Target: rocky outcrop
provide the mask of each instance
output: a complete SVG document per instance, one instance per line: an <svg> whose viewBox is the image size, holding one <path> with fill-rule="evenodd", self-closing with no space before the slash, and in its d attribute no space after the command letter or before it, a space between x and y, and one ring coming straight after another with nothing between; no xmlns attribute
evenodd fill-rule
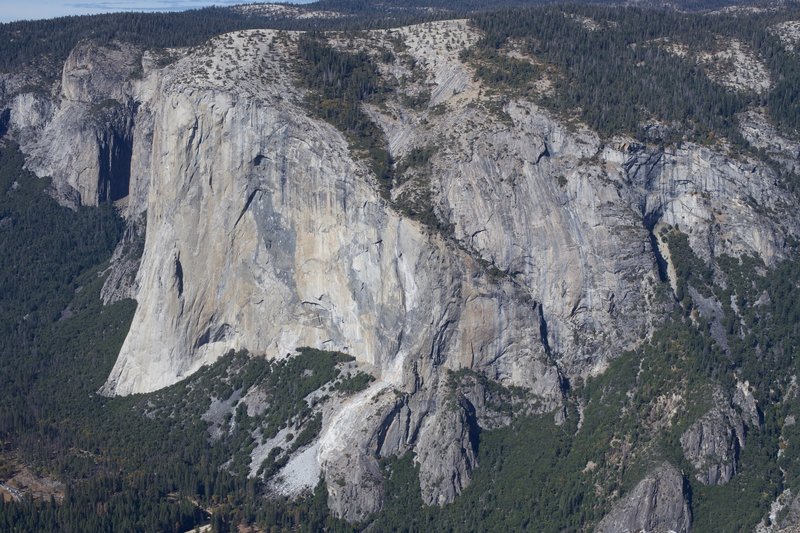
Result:
<svg viewBox="0 0 800 533"><path fill-rule="evenodd" d="M800 143L781 134L777 129L768 119L765 112L761 110L751 110L744 113L739 117L741 133L751 145L763 151L780 164L785 171L791 173L797 173L800 168Z"/></svg>
<svg viewBox="0 0 800 533"><path fill-rule="evenodd" d="M737 382L732 401L732 405L736 407L741 414L744 424L750 429L760 428L762 423L762 415L759 409L757 401L754 396L748 381L743 382Z"/></svg>
<svg viewBox="0 0 800 533"><path fill-rule="evenodd" d="M367 390L351 398L325 422L326 427L319 441L316 459L325 474L328 490L328 504L333 513L352 521L360 521L382 507L384 494L382 472L378 462L385 441L383 430L387 417L391 417L397 408L398 399L387 383L379 381Z"/></svg>
<svg viewBox="0 0 800 533"><path fill-rule="evenodd" d="M745 426L741 415L726 402L719 391L715 395L715 406L685 431L680 440L684 455L696 470L696 479L706 485L723 485L730 481L736 471L740 450L745 446Z"/></svg>
<svg viewBox="0 0 800 533"><path fill-rule="evenodd" d="M418 460L420 464L420 481L423 501L428 505L449 503L468 485L473 471L478 465L477 460L479 427L474 406L463 396L451 399L444 407L426 421L426 426L418 445Z"/></svg>
<svg viewBox="0 0 800 533"><path fill-rule="evenodd" d="M134 299L138 291L136 277L140 266L145 237L144 220L140 219L130 221L120 242L113 253L108 271L108 275L101 290L101 297L105 305L125 299Z"/></svg>
<svg viewBox="0 0 800 533"><path fill-rule="evenodd" d="M800 528L800 497L792 494L791 489L786 489L771 503L769 512L754 529L755 533L796 533Z"/></svg>
<svg viewBox="0 0 800 533"><path fill-rule="evenodd" d="M785 508L780 517L775 521L780 531L784 531L788 529L790 531L796 531L800 526L800 495L795 495Z"/></svg>
<svg viewBox="0 0 800 533"><path fill-rule="evenodd" d="M447 41L454 36L473 43L474 33L464 24L454 20L419 32L418 27L400 30L410 54L425 71L424 87L432 94L429 111L418 113L388 104L389 112L373 112L387 133L390 147L397 161L414 147L438 147L431 159L430 185L434 209L465 247L519 283L542 306L547 344L569 379L602 370L609 358L636 344L661 315L651 297L659 278L655 259L664 252L654 247L653 231L665 224L684 228L696 253L707 260L722 254L754 254L770 265L784 257L785 240L800 231L800 222L793 210L785 210L786 219L773 219L757 206L782 205L786 196L773 169L762 163L687 142L679 148L647 146L622 138L605 141L586 128L567 127L533 103L521 99L488 97ZM442 115L431 112L443 106L448 110Z"/></svg>
<svg viewBox="0 0 800 533"><path fill-rule="evenodd" d="M173 383L232 348L281 358L299 345L345 351L374 368L377 381L368 390L326 417L317 459L327 479L343 481L329 484L331 509L350 519L360 519L380 507L382 487L375 454L391 455L415 445L427 450L445 434L464 441L469 415L442 412L439 384L448 369L471 368L505 384L524 387L540 401L540 410L552 409L562 400L558 372L540 339L540 309L512 280L493 277L473 256L416 222L401 217L380 197L365 166L351 156L346 140L332 127L311 117L297 104L298 93L288 77L268 83L244 68L265 68L240 52L240 79L217 79L214 70L221 47L209 49L210 56L186 57L167 72L147 106L153 121L150 167L134 173L150 174L146 213L147 236L137 280L139 303L131 329L103 392L114 395L150 391ZM475 456L461 456L461 445L419 457L422 471L440 472L448 481L428 490L428 501L449 501L468 481ZM236 35L235 49L263 59L275 33L250 32ZM279 74L288 59L276 55L266 67ZM395 393L412 396L399 412L394 409ZM399 415L416 421L400 429L393 420ZM207 82L198 84L197 68L208 68ZM394 425L389 439L378 428Z"/></svg>
<svg viewBox="0 0 800 533"><path fill-rule="evenodd" d="M384 497L378 458L416 452L424 501L434 504L450 502L468 483L477 462L476 432L511 421L488 407L488 392L480 384L455 390L448 385L449 372L467 369L499 386L516 386L525 392L525 412L550 412L560 407L568 379L600 372L611 358L640 342L662 317L660 261L670 262L654 235L661 225L679 226L701 258L752 253L770 264L782 258L785 240L800 233L797 211L786 208L775 173L766 165L688 142L679 148L640 145L623 138L605 141L581 126L567 127L530 101L488 97L447 40L455 33L467 44L478 38L462 20L426 25L432 39L421 39L419 27L370 34L371 43L399 37L421 69L401 91L431 94L430 106L411 109L398 98L368 112L385 131L395 162L415 148L434 146L425 179L415 180L444 230L435 230L405 215L398 205L406 184L398 186L391 199L380 194L367 164L351 151L345 136L307 111L292 72L296 35L284 32L244 31L216 38L163 68L151 55L126 46L104 49L83 42L66 62L56 97L28 92L15 97L8 120L35 172L52 176L59 200L71 206L114 200L131 223L102 294L106 302L135 295L139 307L103 394L150 392L178 381L233 348L280 359L303 345L350 353L377 378L368 389L325 412L320 440L303 452L311 477L325 474L332 511L355 521L378 509ZM688 529L689 518L681 476L665 465L646 478L605 521L606 526ZM686 438L687 455L704 463L729 449L730 434L716 431L729 415L721 410ZM752 400L743 392L736 404L752 418ZM387 77L408 68L399 60L383 69ZM718 481L727 475L721 468L705 475ZM315 486L312 479L286 487Z"/></svg>
<svg viewBox="0 0 800 533"><path fill-rule="evenodd" d="M668 463L664 463L638 483L632 491L615 504L611 512L602 519L595 531L599 533L632 533L642 531L650 533L688 533L691 528L691 513L683 477L677 469Z"/></svg>
<svg viewBox="0 0 800 533"><path fill-rule="evenodd" d="M49 176L53 178L54 195L60 203L73 207L80 205L95 205L104 201L115 201L128 196L132 155L133 132L136 109L131 93L132 78L140 68L140 51L133 47L121 44L111 48L98 46L91 42L83 42L74 49L65 63L60 82L60 93L56 99L41 91L25 92L16 96L10 105L11 125L17 132L21 148L27 157L26 166L40 176Z"/></svg>

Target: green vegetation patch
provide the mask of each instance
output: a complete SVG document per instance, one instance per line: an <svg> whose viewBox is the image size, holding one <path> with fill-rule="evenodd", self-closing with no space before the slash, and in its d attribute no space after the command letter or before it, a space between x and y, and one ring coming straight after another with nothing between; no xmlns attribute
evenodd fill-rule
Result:
<svg viewBox="0 0 800 533"><path fill-rule="evenodd" d="M389 151L386 138L382 130L362 108L365 103L379 104L390 94L397 95L396 87L382 78L372 58L366 52L344 53L330 46L320 34L308 33L300 36L298 43L300 62L296 71L300 80L309 91L305 103L310 112L331 124L344 133L355 156L367 162L377 180L378 189L383 198L406 216L421 222L430 229L450 234L453 227L442 222L435 212L430 187L430 160L437 150L435 146L416 147L396 165ZM396 200L392 201L392 189L409 180L414 180ZM401 99L408 107L418 108L424 105L422 101L407 96ZM430 95L417 95L425 101Z"/></svg>
<svg viewBox="0 0 800 533"><path fill-rule="evenodd" d="M580 6L552 6L489 12L473 17L473 24L485 33L473 50L464 52L464 57L472 60L479 78L490 86L500 85L504 91L533 98L562 116L578 118L602 135L632 134L652 141L673 142L685 139L707 143L721 137L741 146L746 144L739 133L736 115L749 106L766 105L773 121L786 132L795 135L800 131L800 60L786 51L777 36L769 29L772 24L798 16L795 10L766 14L749 14L745 25L739 16L718 14L713 16L668 10L584 5ZM693 55L717 48L716 37L724 40L737 39L749 46L766 64L776 83L765 96L729 89L711 79L706 71L695 62ZM537 96L531 85L542 73L534 64L507 55L506 50L512 45L546 67L553 91ZM689 61L667 50L670 42L689 46ZM668 127L656 133L642 129L643 122L659 121Z"/></svg>
<svg viewBox="0 0 800 533"><path fill-rule="evenodd" d="M358 372L336 383L333 388L336 390L346 394L351 394L365 390L370 386L368 385L376 379L372 375L362 372Z"/></svg>
<svg viewBox="0 0 800 533"><path fill-rule="evenodd" d="M310 89L306 104L313 113L335 126L347 136L353 151L366 159L378 181L381 193L388 198L392 185L392 161L383 132L369 117L361 106L362 102L376 102L391 89L384 86L377 68L367 54L362 52L350 54L337 51L322 40L320 36L311 33L301 35L298 42L298 49L301 62L297 71L303 84Z"/></svg>

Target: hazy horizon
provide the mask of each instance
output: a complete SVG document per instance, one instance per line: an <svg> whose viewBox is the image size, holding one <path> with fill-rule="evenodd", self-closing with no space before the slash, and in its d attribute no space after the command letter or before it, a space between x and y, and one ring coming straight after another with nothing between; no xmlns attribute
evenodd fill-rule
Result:
<svg viewBox="0 0 800 533"><path fill-rule="evenodd" d="M23 2L16 0L0 0L0 23L27 20L47 19L73 15L87 15L105 13L133 11L155 12L174 11L180 11L216 5L223 6L251 3L244 0L218 0L214 1L194 0L146 0L142 1L132 0L81 1L65 2L50 0L30 0ZM288 0L289 3L307 3L309 0Z"/></svg>

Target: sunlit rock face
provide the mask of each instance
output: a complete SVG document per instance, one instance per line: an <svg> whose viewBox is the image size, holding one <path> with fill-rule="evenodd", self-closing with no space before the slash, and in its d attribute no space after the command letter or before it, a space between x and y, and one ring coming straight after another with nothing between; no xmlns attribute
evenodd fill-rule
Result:
<svg viewBox="0 0 800 533"><path fill-rule="evenodd" d="M297 481L283 486L287 494L313 485L322 473L328 481L331 510L354 521L380 508L383 496L378 458L415 450L425 502L448 503L467 485L478 462L473 432L493 418L482 403L483 388L456 394L448 384L448 370L471 369L502 385L527 390L529 412L557 412L567 381L603 371L609 360L642 341L663 315L656 292L675 275L659 229L678 226L700 258L752 253L770 264L782 258L785 239L798 233L797 212L785 206L772 169L729 153L724 149L685 144L680 148L647 147L622 138L605 141L581 126L567 127L531 102L513 99L493 107L469 68L443 38L455 35L468 46L480 37L461 20L394 30L422 70L415 82L432 94L427 108L410 109L398 99L367 111L384 131L395 162L415 148L433 146L428 185L433 210L447 231L435 231L404 215L395 202L411 184L382 197L367 164L350 150L344 135L303 107L303 92L295 78L296 34L252 30L221 36L192 51L173 51L178 60L163 67L148 53L128 47L102 48L84 42L72 53L52 94L1 92L10 130L18 137L32 171L53 177L53 195L70 207L113 200L131 224L125 247L144 239L141 261L119 250L103 297L108 301L132 295L139 302L133 322L103 394L120 395L153 391L174 383L233 349L246 349L257 356L280 359L301 346L348 352L376 379L368 389L326 411L321 438L286 466ZM661 469L641 491L671 491L676 528L683 527L685 506L668 469ZM400 63L382 66L385 77L403 73ZM391 38L386 32L373 32L363 37L373 42Z"/></svg>

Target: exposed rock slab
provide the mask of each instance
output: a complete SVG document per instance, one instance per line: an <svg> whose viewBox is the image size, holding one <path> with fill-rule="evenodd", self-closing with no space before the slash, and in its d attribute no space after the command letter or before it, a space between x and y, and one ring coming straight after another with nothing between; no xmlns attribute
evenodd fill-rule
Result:
<svg viewBox="0 0 800 533"><path fill-rule="evenodd" d="M136 111L131 94L132 78L140 66L141 51L127 44L110 47L102 47L88 41L78 45L69 55L63 69L58 97L52 101L45 93L35 92L18 94L11 104L11 123L17 131L22 150L27 155L26 166L39 176L53 177L54 196L60 203L73 207L80 205L96 205L102 201L114 201L127 196L130 178L133 119Z"/></svg>
<svg viewBox="0 0 800 533"><path fill-rule="evenodd" d="M691 515L683 478L677 469L668 463L664 463L638 483L634 489L617 503L609 514L602 519L595 531L599 533L631 533L643 531L650 533L688 533L691 528Z"/></svg>
<svg viewBox="0 0 800 533"><path fill-rule="evenodd" d="M706 485L722 485L728 483L736 472L740 450L745 446L745 426L741 415L727 403L718 391L715 398L716 405L685 431L680 439L684 455L696 470L696 479Z"/></svg>

